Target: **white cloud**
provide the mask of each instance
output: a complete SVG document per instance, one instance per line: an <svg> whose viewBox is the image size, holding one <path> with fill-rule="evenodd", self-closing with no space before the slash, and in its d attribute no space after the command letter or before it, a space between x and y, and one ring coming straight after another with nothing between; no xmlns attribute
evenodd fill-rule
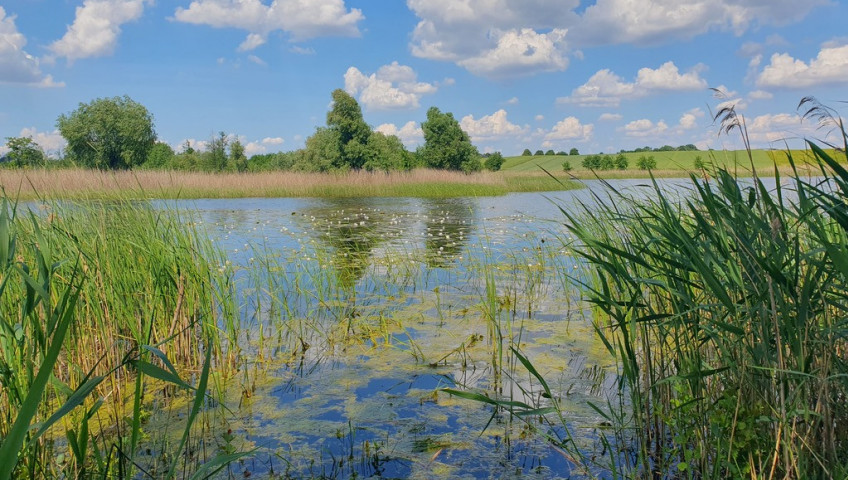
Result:
<svg viewBox="0 0 848 480"><path fill-rule="evenodd" d="M489 77L519 76L542 72L566 70L569 62L564 54L566 30L562 29L555 29L548 33L538 33L532 29L524 28L520 30L512 30L504 32L492 32L499 37L496 46L475 56L458 61L457 64L478 75Z"/></svg>
<svg viewBox="0 0 848 480"><path fill-rule="evenodd" d="M58 157L67 145L67 143L58 130L55 130L51 132L40 132L34 127L27 128L23 128L18 135L20 137L31 137L35 143L39 145L46 154L51 157Z"/></svg>
<svg viewBox="0 0 848 480"><path fill-rule="evenodd" d="M658 136L666 132L669 127L665 122L661 120L655 123L648 119L640 119L628 123L621 129L627 137L653 137Z"/></svg>
<svg viewBox="0 0 848 480"><path fill-rule="evenodd" d="M690 130L697 127L697 119L704 117L704 113L702 109L698 108L693 109L684 113L681 117L679 121L679 126L684 130Z"/></svg>
<svg viewBox="0 0 848 480"><path fill-rule="evenodd" d="M389 123L380 125L374 130L384 134L397 136L404 144L408 148L413 148L423 142L424 134L420 126L415 121L409 121L402 127L399 130L396 125Z"/></svg>
<svg viewBox="0 0 848 480"><path fill-rule="evenodd" d="M699 72L702 67L697 67L682 75L674 62L668 61L656 69L643 68L638 71L634 82L626 82L619 76L607 69L599 70L584 84L573 90L570 97L561 97L556 100L558 104L574 104L586 107L617 107L623 99L631 99L643 97L660 92L697 90L707 88L707 82L701 78Z"/></svg>
<svg viewBox="0 0 848 480"><path fill-rule="evenodd" d="M519 104L519 100L518 97L513 97L506 102L509 105L517 105Z"/></svg>
<svg viewBox="0 0 848 480"><path fill-rule="evenodd" d="M68 27L64 36L50 45L49 50L58 57L64 57L71 63L77 59L109 55L113 53L117 44L122 25L140 18L143 13L145 5L153 0L85 0L82 6L76 8L76 15L73 24Z"/></svg>
<svg viewBox="0 0 848 480"><path fill-rule="evenodd" d="M289 48L290 52L301 55L314 55L316 52L313 48L309 47L304 48L297 45L294 45Z"/></svg>
<svg viewBox="0 0 848 480"><path fill-rule="evenodd" d="M778 114L769 114L758 116L746 124L749 137L752 143L766 143L779 142L789 139L813 135L816 128L808 123L804 124L800 116L796 114L780 113Z"/></svg>
<svg viewBox="0 0 848 480"><path fill-rule="evenodd" d="M251 54L252 55L248 55L247 59L251 62L261 66L267 66L267 64L264 60L259 57L255 55Z"/></svg>
<svg viewBox="0 0 848 480"><path fill-rule="evenodd" d="M756 80L757 87L805 88L828 84L843 84L848 76L848 45L823 47L815 58L808 63L794 58L787 54L774 54L771 58L770 63L765 67Z"/></svg>
<svg viewBox="0 0 848 480"><path fill-rule="evenodd" d="M622 119L624 117L620 114L614 113L604 113L599 116L599 121L618 121Z"/></svg>
<svg viewBox="0 0 848 480"><path fill-rule="evenodd" d="M243 52L252 50L266 43L267 39L263 35L255 33L249 33L246 38L239 46L237 50Z"/></svg>
<svg viewBox="0 0 848 480"><path fill-rule="evenodd" d="M544 120L545 119L544 115L539 114L534 117L535 121L540 122Z"/></svg>
<svg viewBox="0 0 848 480"><path fill-rule="evenodd" d="M592 137L594 126L590 124L583 125L576 117L570 116L560 121L545 135L545 139L549 141L568 140L587 141Z"/></svg>
<svg viewBox="0 0 848 480"><path fill-rule="evenodd" d="M262 145L281 145L284 143L284 139L280 137L266 137L261 140Z"/></svg>
<svg viewBox="0 0 848 480"><path fill-rule="evenodd" d="M472 140L476 142L481 142L489 140L500 140L506 137L512 137L525 134L530 130L528 126L522 127L512 123L507 118L507 112L501 109L492 114L482 117L478 120L475 120L472 114L461 118L460 125L463 130L468 133Z"/></svg>
<svg viewBox="0 0 848 480"><path fill-rule="evenodd" d="M0 5L0 83L11 83L42 87L62 87L64 83L54 81L51 75L43 75L40 69L38 60L23 49L27 42L25 36L18 31L15 22L15 15L7 16L5 10Z"/></svg>
<svg viewBox="0 0 848 480"><path fill-rule="evenodd" d="M769 92L761 90L756 90L749 92L748 97L751 100L767 100L772 99L774 95Z"/></svg>
<svg viewBox="0 0 848 480"><path fill-rule="evenodd" d="M573 11L580 4L579 0L568 0L553 2L549 0L407 0L407 5L420 20L413 32L410 46L413 55L427 59L454 62L478 75L491 76L504 76L562 70L567 66L565 38L566 26L574 24L578 17Z"/></svg>
<svg viewBox="0 0 848 480"><path fill-rule="evenodd" d="M422 95L435 93L437 89L435 85L417 81L417 75L411 67L399 64L395 61L391 64L380 67L376 73L367 76L355 67L350 67L344 75L345 83L345 90L352 95L358 95L359 102L367 108L373 110L412 109L420 107L420 99Z"/></svg>
<svg viewBox="0 0 848 480"><path fill-rule="evenodd" d="M764 25L785 25L803 18L815 7L828 4L828 0L810 0L803 2L788 0L751 1L747 0L641 0L597 0L594 5L587 7L579 24L572 28L573 41L588 45L631 43L638 44L661 44L677 39L689 39L713 30L731 31L739 36L753 26Z"/></svg>
<svg viewBox="0 0 848 480"><path fill-rule="evenodd" d="M343 0L273 0L268 6L261 0L194 0L187 8L177 7L174 17L177 21L221 28L236 28L248 31L251 35L239 46L240 50L248 50L264 43L269 33L278 30L286 31L294 41L327 36L359 36L358 23L365 18L361 11L355 8L348 10Z"/></svg>

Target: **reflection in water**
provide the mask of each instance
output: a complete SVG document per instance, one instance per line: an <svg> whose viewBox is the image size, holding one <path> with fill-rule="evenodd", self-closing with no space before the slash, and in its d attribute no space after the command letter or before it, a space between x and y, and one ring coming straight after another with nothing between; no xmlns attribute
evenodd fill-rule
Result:
<svg viewBox="0 0 848 480"><path fill-rule="evenodd" d="M421 200L426 210L426 223L425 244L427 265L432 268L446 268L461 254L470 236L474 220L474 213L472 200L468 198L454 198L439 200Z"/></svg>

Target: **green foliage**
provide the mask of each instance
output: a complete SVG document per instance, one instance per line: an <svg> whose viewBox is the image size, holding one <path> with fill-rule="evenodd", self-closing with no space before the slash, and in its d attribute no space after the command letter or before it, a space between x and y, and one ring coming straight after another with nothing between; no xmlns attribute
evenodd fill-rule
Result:
<svg viewBox="0 0 848 480"><path fill-rule="evenodd" d="M147 160L144 162L143 166L147 168L158 169L170 167L174 161L175 153L168 143L156 142L148 154Z"/></svg>
<svg viewBox="0 0 848 480"><path fill-rule="evenodd" d="M331 170L338 169L342 166L342 155L339 148L340 144L340 134L337 129L325 128L319 127L313 135L307 138L305 148L297 151L293 167L294 170L309 172L326 172Z"/></svg>
<svg viewBox="0 0 848 480"><path fill-rule="evenodd" d="M536 156L542 156L544 155L544 151L540 149L541 150L537 150L534 154Z"/></svg>
<svg viewBox="0 0 848 480"><path fill-rule="evenodd" d="M430 168L454 170L461 170L466 172L479 171L482 167L477 149L473 146L467 133L463 131L451 113L443 113L436 107L431 107L427 113L427 120L421 124L424 135L425 143L420 153L425 165Z"/></svg>
<svg viewBox="0 0 848 480"><path fill-rule="evenodd" d="M148 154L156 139L152 116L144 106L125 96L119 97L96 99L87 104L81 103L77 109L69 114L60 116L57 121L57 127L68 144L66 151L71 159L83 166L101 169L125 169L140 165L147 160Z"/></svg>
<svg viewBox="0 0 848 480"><path fill-rule="evenodd" d="M530 149L528 148L527 148L523 151L522 156L532 156L532 153Z"/></svg>
<svg viewBox="0 0 848 480"><path fill-rule="evenodd" d="M386 172L394 170L409 170L412 166L413 161L411 153L407 151L403 144L397 136L391 135L385 135L380 132L372 132L368 140L366 154L365 152L366 160L362 167L366 170L371 171L381 170Z"/></svg>
<svg viewBox="0 0 848 480"><path fill-rule="evenodd" d="M582 167L586 169L597 170L601 169L602 163L602 157L599 155L588 155L584 157L581 163Z"/></svg>
<svg viewBox="0 0 848 480"><path fill-rule="evenodd" d="M484 164L484 168L491 171L499 171L505 160L500 152L494 152L486 157Z"/></svg>
<svg viewBox="0 0 848 480"><path fill-rule="evenodd" d="M611 155L608 154L601 157L600 166L600 170L612 170L615 166L615 161Z"/></svg>
<svg viewBox="0 0 848 480"><path fill-rule="evenodd" d="M643 155L637 159L636 166L641 170L648 170L655 169L657 164L655 158L651 155L647 156Z"/></svg>
<svg viewBox="0 0 848 480"><path fill-rule="evenodd" d="M366 146L372 131L365 122L358 102L349 94L341 89L337 89L332 92L332 107L327 116L327 127L338 132L338 148L340 152L340 166L352 169L359 169L363 167L369 155Z"/></svg>
<svg viewBox="0 0 848 480"><path fill-rule="evenodd" d="M545 152L545 155L549 155L551 156L555 155L555 154L554 150L550 149Z"/></svg>
<svg viewBox="0 0 848 480"><path fill-rule="evenodd" d="M230 152L228 162L228 170L232 171L243 172L247 171L248 167L248 160L244 152L244 147L238 139L235 139L230 146Z"/></svg>
<svg viewBox="0 0 848 480"><path fill-rule="evenodd" d="M569 155L574 156L579 155L579 152L577 148L571 148L569 152Z"/></svg>
<svg viewBox="0 0 848 480"><path fill-rule="evenodd" d="M615 168L619 170L625 170L628 168L629 162L626 156L620 153L616 156L615 161Z"/></svg>
<svg viewBox="0 0 848 480"><path fill-rule="evenodd" d="M6 155L9 166L18 168L23 167L40 166L44 165L46 161L46 157L43 151L39 145L33 141L31 137L7 137L6 147L10 150Z"/></svg>
<svg viewBox="0 0 848 480"><path fill-rule="evenodd" d="M560 151L556 153L556 155L561 156L567 156L568 154L568 153L564 151Z"/></svg>
<svg viewBox="0 0 848 480"><path fill-rule="evenodd" d="M702 159L703 158L699 155L694 158L693 162L693 166L694 168L699 170L703 170L707 168L707 163Z"/></svg>
<svg viewBox="0 0 848 480"><path fill-rule="evenodd" d="M259 154L251 156L248 162L248 171L253 172L283 170L292 170L296 156L296 152L279 152L277 153Z"/></svg>
<svg viewBox="0 0 848 480"><path fill-rule="evenodd" d="M562 164L563 171L568 172L570 172L573 168L570 162L570 161L565 160Z"/></svg>

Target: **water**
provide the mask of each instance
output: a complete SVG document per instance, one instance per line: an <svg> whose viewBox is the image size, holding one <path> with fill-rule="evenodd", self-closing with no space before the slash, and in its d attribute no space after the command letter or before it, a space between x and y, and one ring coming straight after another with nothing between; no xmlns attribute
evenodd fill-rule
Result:
<svg viewBox="0 0 848 480"><path fill-rule="evenodd" d="M587 182L588 189L546 194L513 194L502 197L434 200L406 198L193 200L176 203L179 208L197 211L196 219L227 253L240 307L244 334L242 372L229 380L227 442L242 448L258 447L259 455L237 467L253 474L285 473L295 477L475 478L510 477L566 478L579 475L562 450L545 439L563 437L569 428L579 449L588 453L598 446L597 431L604 421L587 403L605 404L616 377L602 344L595 339L590 317L581 304L574 282L586 278L583 264L570 255L571 242L560 208L573 209L607 196L600 182ZM566 415L566 425L530 417L526 423L486 404L448 395L442 388L456 389L540 407L548 406L538 383L509 352L513 345L543 374ZM636 196L651 195L646 180L609 181L614 188ZM664 187L685 194L684 181L664 180Z"/></svg>

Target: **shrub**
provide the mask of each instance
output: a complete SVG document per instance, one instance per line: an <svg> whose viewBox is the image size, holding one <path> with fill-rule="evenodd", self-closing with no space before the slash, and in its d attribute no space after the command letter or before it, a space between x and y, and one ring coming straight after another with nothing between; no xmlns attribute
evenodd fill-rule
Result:
<svg viewBox="0 0 848 480"><path fill-rule="evenodd" d="M639 169L644 170L651 170L656 168L656 162L655 158L651 155L648 156L642 155L637 160L636 164Z"/></svg>

